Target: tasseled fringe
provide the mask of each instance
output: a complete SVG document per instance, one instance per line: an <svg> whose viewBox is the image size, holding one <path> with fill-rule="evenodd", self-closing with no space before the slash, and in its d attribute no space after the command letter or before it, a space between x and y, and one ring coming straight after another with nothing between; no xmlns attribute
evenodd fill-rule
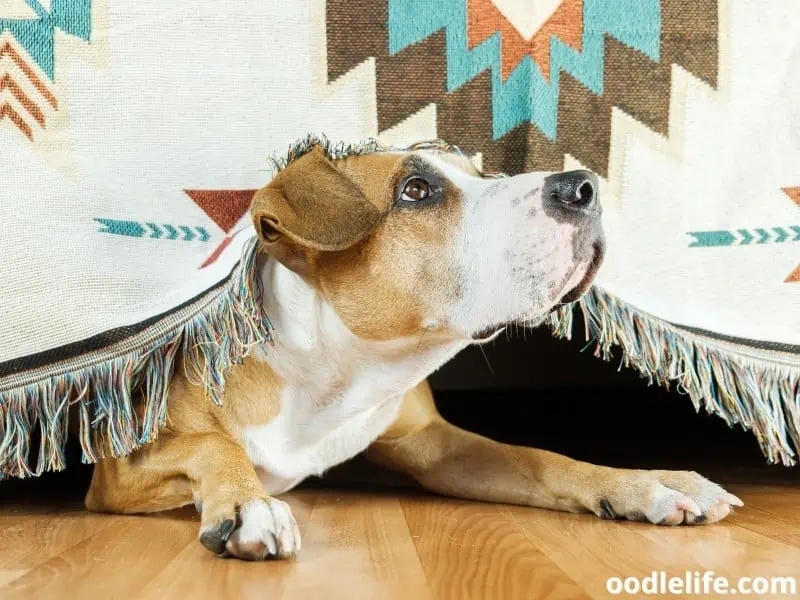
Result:
<svg viewBox="0 0 800 600"><path fill-rule="evenodd" d="M77 410L83 461L91 464L108 456L118 457L131 453L142 445L156 440L160 429L167 421L167 395L178 352L182 350L187 376L195 383L204 387L208 396L218 405L222 400L227 370L247 356L253 347L273 340L271 325L261 306L262 292L260 278L255 275L258 238L252 238L244 248L241 261L224 291L208 306L182 326L149 346L94 366L0 393L0 477L24 477L65 469L64 447L67 439L70 410ZM41 433L37 464L34 470L29 463L30 438L38 424ZM143 417L140 422L133 405L134 395L144 401Z"/></svg>
<svg viewBox="0 0 800 600"><path fill-rule="evenodd" d="M284 169L290 164L316 147L321 148L329 160L337 160L351 156L364 155L395 150L401 151L430 150L443 152L450 151L462 153L459 148L440 139L436 139L418 142L407 147L395 147L387 145L374 138L369 138L356 143L337 142L333 143L324 135L309 134L290 145L286 155L269 157L269 165L273 175Z"/></svg>
<svg viewBox="0 0 800 600"><path fill-rule="evenodd" d="M781 462L788 466L796 464L796 453L800 448L800 369L732 352L724 344L679 328L634 308L595 286L578 303L584 316L586 340L596 340L596 356L611 360L613 346L621 346L623 353L620 367L635 367L651 384L655 382L668 387L674 382L680 392L688 394L698 412L701 408L724 419L729 426L738 424L755 434L763 452L771 463ZM553 314L550 323L556 336L570 338L573 324L572 307L568 306Z"/></svg>

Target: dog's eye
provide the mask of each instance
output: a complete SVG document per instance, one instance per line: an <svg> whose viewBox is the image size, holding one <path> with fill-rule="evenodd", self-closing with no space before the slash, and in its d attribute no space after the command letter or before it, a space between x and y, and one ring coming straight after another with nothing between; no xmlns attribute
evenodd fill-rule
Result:
<svg viewBox="0 0 800 600"><path fill-rule="evenodd" d="M402 199L407 201L414 202L424 200L430 197L432 193L432 188L423 178L413 178L406 183L401 195Z"/></svg>

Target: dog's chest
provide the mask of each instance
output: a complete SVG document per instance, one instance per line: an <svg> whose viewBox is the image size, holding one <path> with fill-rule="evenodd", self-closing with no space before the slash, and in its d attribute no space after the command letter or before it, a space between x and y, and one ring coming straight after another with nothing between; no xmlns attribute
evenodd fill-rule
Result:
<svg viewBox="0 0 800 600"><path fill-rule="evenodd" d="M320 475L328 469L351 458L363 450L392 424L402 401L403 394L387 395L387 391L368 385L361 385L327 395L319 395L312 390L285 388L281 395L280 413L267 424L244 428L243 441L250 458L256 467L268 493L274 494L289 490L308 476Z"/></svg>

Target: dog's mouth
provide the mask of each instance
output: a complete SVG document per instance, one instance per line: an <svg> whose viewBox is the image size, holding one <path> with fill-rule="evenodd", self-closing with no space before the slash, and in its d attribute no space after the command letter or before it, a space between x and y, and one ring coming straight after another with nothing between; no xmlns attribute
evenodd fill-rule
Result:
<svg viewBox="0 0 800 600"><path fill-rule="evenodd" d="M589 289L602 263L605 251L605 246L601 239L593 244L593 255L584 275L579 283L564 294L551 312L559 309L561 305L573 303L581 298Z"/></svg>
<svg viewBox="0 0 800 600"><path fill-rule="evenodd" d="M566 304L570 304L580 299L589 289L602 263L605 251L606 250L602 239L594 243L592 247L593 251L592 258L589 263L584 274L578 284L566 291L550 310L537 316L531 316L491 325L471 335L473 342L480 344L492 341L510 325L514 323L519 323L526 327L534 327L540 325L548 315L558 310Z"/></svg>

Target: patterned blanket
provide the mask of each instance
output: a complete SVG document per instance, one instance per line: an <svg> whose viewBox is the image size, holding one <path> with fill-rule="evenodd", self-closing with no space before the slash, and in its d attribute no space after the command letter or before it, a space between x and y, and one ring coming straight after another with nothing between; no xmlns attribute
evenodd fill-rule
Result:
<svg viewBox="0 0 800 600"><path fill-rule="evenodd" d="M166 388L178 354L212 398L219 401L227 368L271 336L252 275L254 247L247 211L253 191L269 180L268 158L312 130L346 142L375 137L395 146L438 137L457 145L487 171L508 172L588 167L601 175L609 253L595 288L580 304L600 355L619 357L655 382L676 384L696 405L755 432L768 460L794 464L800 445L800 23L797 0L374 0L297 0L290 3L258 0L174 2L159 0L5 0L0 5L0 430L0 475L23 476L64 467L63 447L70 419L79 426L85 461L126 453L153 439L167 415ZM572 314L568 308L552 319L556 333L569 336ZM145 398L143 411L131 407L135 393Z"/></svg>

